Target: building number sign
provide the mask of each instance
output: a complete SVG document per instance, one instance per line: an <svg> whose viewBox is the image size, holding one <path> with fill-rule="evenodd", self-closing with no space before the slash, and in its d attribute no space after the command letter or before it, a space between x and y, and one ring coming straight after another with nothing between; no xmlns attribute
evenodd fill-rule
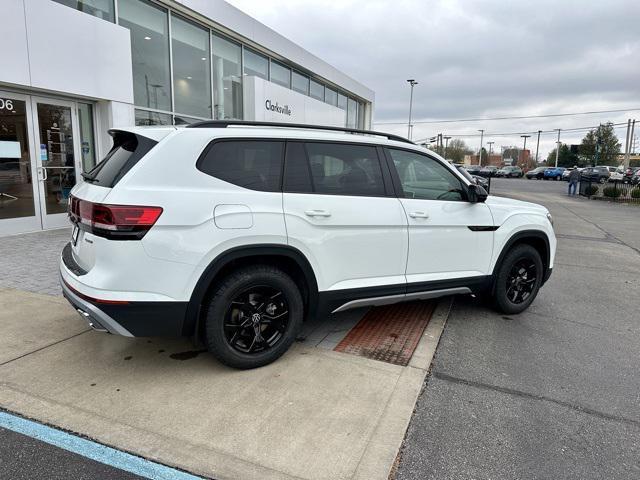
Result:
<svg viewBox="0 0 640 480"><path fill-rule="evenodd" d="M4 99L0 98L0 110L7 109L5 110L13 111L14 107L13 106L13 100L9 99Z"/></svg>

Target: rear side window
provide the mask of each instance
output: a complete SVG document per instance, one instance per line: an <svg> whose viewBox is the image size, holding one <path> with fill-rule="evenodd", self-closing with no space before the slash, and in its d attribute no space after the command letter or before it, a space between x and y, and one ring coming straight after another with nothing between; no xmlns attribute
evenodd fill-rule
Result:
<svg viewBox="0 0 640 480"><path fill-rule="evenodd" d="M319 194L325 194L359 196L385 196L385 189L381 167L376 148L372 146L334 143L321 143L307 142L305 146L312 191Z"/></svg>
<svg viewBox="0 0 640 480"><path fill-rule="evenodd" d="M247 189L271 192L280 191L281 177L284 149L284 142L280 141L246 140L224 140L215 141L207 147L199 159L196 166L202 172L219 179Z"/></svg>
<svg viewBox="0 0 640 480"><path fill-rule="evenodd" d="M102 161L101 161L92 169L88 172L82 174L85 181L98 184L100 186L111 188L117 184L125 174L159 142L140 135L136 135L129 132L115 131L110 133L113 137L114 143L112 148Z"/></svg>

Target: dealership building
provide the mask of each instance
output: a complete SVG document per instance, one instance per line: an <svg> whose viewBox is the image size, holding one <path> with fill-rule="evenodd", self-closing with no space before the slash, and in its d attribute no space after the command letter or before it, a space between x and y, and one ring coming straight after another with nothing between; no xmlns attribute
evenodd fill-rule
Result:
<svg viewBox="0 0 640 480"><path fill-rule="evenodd" d="M0 73L0 236L65 226L68 192L81 178L80 173L91 169L108 151L111 145L107 129L135 125L182 125L208 119L233 119L326 125L365 129L370 127L375 95L371 90L222 0L1 0L0 5L2 24L3 52Z"/></svg>

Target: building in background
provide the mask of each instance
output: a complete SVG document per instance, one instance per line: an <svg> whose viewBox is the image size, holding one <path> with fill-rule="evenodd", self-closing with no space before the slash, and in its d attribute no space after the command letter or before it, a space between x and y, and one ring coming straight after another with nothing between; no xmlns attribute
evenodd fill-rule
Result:
<svg viewBox="0 0 640 480"><path fill-rule="evenodd" d="M108 128L135 125L180 125L208 119L238 119L370 128L375 94L368 88L222 0L3 0L0 4L3 37L3 65L0 69L0 235L65 226L68 192L111 146Z"/></svg>

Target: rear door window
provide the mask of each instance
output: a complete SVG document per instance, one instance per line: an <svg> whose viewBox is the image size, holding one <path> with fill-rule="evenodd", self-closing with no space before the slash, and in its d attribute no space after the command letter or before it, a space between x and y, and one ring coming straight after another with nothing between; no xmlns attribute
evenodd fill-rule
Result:
<svg viewBox="0 0 640 480"><path fill-rule="evenodd" d="M110 132L114 139L114 143L112 148L102 161L101 161L92 169L89 172L81 174L86 182L95 183L100 186L111 188L117 184L124 175L159 142L143 136L121 131Z"/></svg>
<svg viewBox="0 0 640 480"><path fill-rule="evenodd" d="M280 191L284 149L284 141L256 140L219 140L213 142L208 146L200 157L196 166L200 171L219 179L247 189L269 192Z"/></svg>

